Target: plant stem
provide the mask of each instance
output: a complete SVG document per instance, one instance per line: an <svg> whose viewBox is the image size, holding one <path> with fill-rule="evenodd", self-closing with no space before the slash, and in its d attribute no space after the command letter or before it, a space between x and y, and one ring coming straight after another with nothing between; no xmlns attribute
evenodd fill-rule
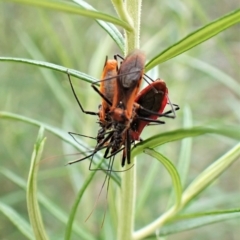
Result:
<svg viewBox="0 0 240 240"><path fill-rule="evenodd" d="M122 182L120 192L120 202L118 212L119 219L118 220L118 226L117 239L119 240L132 239L132 235L134 227L134 215L135 209L136 187L136 163L135 159L132 159L131 164L132 168L123 173L122 174ZM128 166L125 168L129 168L129 164Z"/></svg>
<svg viewBox="0 0 240 240"><path fill-rule="evenodd" d="M121 186L119 204L118 214L119 218L118 221L117 240L129 240L133 238L135 208L136 188L136 160L132 158L131 161L131 165L126 166L125 170L132 166L134 166L122 174L122 182ZM111 0L119 16L123 20L128 22L133 27L133 31L125 31L126 44L125 45L125 56L132 51L137 48L139 48L140 23L141 3L142 0L125 0L123 5L123 0Z"/></svg>
<svg viewBox="0 0 240 240"><path fill-rule="evenodd" d="M111 0L119 17L126 22L131 26L133 27L133 25L132 18L131 18L126 10L126 7L123 1L121 0Z"/></svg>
<svg viewBox="0 0 240 240"><path fill-rule="evenodd" d="M176 207L171 207L171 208L157 219L150 224L139 230L135 232L133 237L131 238L135 240L141 239L151 234L165 224L171 217L175 216L179 209L175 208Z"/></svg>
<svg viewBox="0 0 240 240"><path fill-rule="evenodd" d="M140 26L141 12L142 0L126 0L126 8L128 12L132 19L133 23L134 32L125 31L126 43L126 52L128 53L135 49L135 48L139 48L140 44Z"/></svg>
<svg viewBox="0 0 240 240"><path fill-rule="evenodd" d="M135 232L132 239L137 240L146 237L155 231L160 228L167 222L175 217L177 213L181 210L195 197L199 194L212 182L230 166L233 162L239 158L240 152L240 144L237 145L216 161L212 164L197 177L188 187L184 192L182 196L182 200L179 206L176 205L172 207L162 215L154 221L143 228Z"/></svg>

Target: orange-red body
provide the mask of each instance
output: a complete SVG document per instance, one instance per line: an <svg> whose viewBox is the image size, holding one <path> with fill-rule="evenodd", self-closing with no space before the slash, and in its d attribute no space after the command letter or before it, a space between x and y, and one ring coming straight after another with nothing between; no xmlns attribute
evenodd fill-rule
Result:
<svg viewBox="0 0 240 240"><path fill-rule="evenodd" d="M119 69L114 93L113 102L112 106L110 110L110 114L112 117L113 121L120 123L128 123L132 116L133 108L134 101L136 96L139 91L144 71L145 55L139 50L135 50L126 57L123 61Z"/></svg>
<svg viewBox="0 0 240 240"><path fill-rule="evenodd" d="M101 78L101 80L106 80L100 82L100 91L111 103L113 100L114 93L116 82L116 78L118 70L118 64L116 60L106 60ZM101 106L99 110L99 115L100 123L104 125L107 117L106 115L110 110L111 106L102 98L102 102Z"/></svg>
<svg viewBox="0 0 240 240"><path fill-rule="evenodd" d="M138 140L140 139L140 135L145 126L149 124L149 121L145 121L141 119L137 117L142 117L154 120L155 120L160 116L152 114L141 109L139 109L139 105L147 109L157 113L160 114L163 112L166 105L168 101L168 90L165 83L163 79L157 79L157 80L146 87L139 93L135 99L135 108L136 115L133 120L131 124L131 130L130 134L131 140Z"/></svg>

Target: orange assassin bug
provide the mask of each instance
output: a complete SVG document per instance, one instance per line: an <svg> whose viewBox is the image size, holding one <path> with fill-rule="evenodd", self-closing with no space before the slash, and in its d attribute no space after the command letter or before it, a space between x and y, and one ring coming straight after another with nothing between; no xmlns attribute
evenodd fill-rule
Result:
<svg viewBox="0 0 240 240"><path fill-rule="evenodd" d="M130 146L132 140L138 140L140 133L137 138L136 131L131 131L132 137L129 132L131 130L130 125L134 118L134 115L137 114L136 110L145 112L145 115L149 117L143 121L139 120L145 116L138 116L132 125L141 124L136 128L141 132L148 122L152 122L160 116L171 117L166 114L162 114L164 108L167 103L167 91L165 83L156 81L144 89L139 96L145 96L141 98L140 97L136 98L143 76L143 69L145 60L145 56L140 50L135 50L126 57L123 61L118 73L117 81L116 94L114 96L112 108L109 113L112 117L114 126L114 133L110 141L110 144L104 156L106 157L110 148L112 154L119 150L122 145L125 145L125 150L127 153L127 159L130 164ZM151 101L152 106L148 106L148 95L153 97ZM122 167L125 163L124 157L122 160ZM154 91L148 91L151 89L155 90L157 94L154 94ZM162 90L163 87L166 92L159 91L157 90ZM156 104L155 101L161 103L161 105ZM154 122L164 123L158 120ZM155 86L160 87L160 89L156 89ZM141 125L142 129L138 129ZM137 104L138 101L141 102Z"/></svg>
<svg viewBox="0 0 240 240"><path fill-rule="evenodd" d="M129 129L132 117L134 100L139 90L142 79L145 60L145 55L139 50L135 50L126 57L122 62L115 81L111 81L114 88L114 94L112 104L109 100L106 95L103 94L107 91L103 91L104 87L104 82L111 79L106 78L107 72L109 68L105 72L106 64L103 72L103 76L100 85L100 90L93 86L94 90L98 92L101 97L102 95L103 103L100 109L104 109L103 113L106 114L104 119L99 118L101 127L102 127L99 131L97 139L97 145L93 154L97 151L103 148L107 147L104 157L108 154L108 153L111 148L111 153L115 152L120 149L123 144L129 147L129 140L130 142L129 133ZM114 129L112 131L107 133L107 137L102 141L104 135L106 130L102 124L106 118L108 121L108 128L112 127ZM110 111L105 111L109 108L109 103L111 106ZM128 163L130 163L130 154L128 158ZM111 119L109 122L109 118ZM82 160L86 158L80 159Z"/></svg>
<svg viewBox="0 0 240 240"><path fill-rule="evenodd" d="M100 92L111 102L113 101L114 95L114 88L117 74L118 70L118 64L116 60L108 60L106 57L106 59L103 71L101 78L102 80L107 79L110 81L100 81ZM110 110L111 107L107 101L103 98L102 99L102 103L100 107L99 114L100 121L101 125L102 123L104 124L106 120L107 114Z"/></svg>
<svg viewBox="0 0 240 240"><path fill-rule="evenodd" d="M111 148L111 154L119 150L123 144L128 149L127 160L130 165L130 141L129 129L133 114L134 100L139 90L142 81L145 61L145 55L139 50L135 50L125 58L121 64L118 74L116 83L115 94L113 99L113 103L109 113L112 119L114 132L111 138L110 143L108 147L104 156L108 154L109 149Z"/></svg>
<svg viewBox="0 0 240 240"><path fill-rule="evenodd" d="M108 148L107 149L104 155L105 158L109 158L115 155L120 151L123 150L122 161L122 166L124 166L127 152L126 151L131 148L131 144L136 141L141 141L140 135L143 130L145 126L152 122L160 124L165 124L164 121L157 120L158 117L168 117L175 118L175 113L172 117L168 115L173 112L173 113L177 110L179 110L179 106L175 104L170 104L175 107L175 110L172 106L172 110L162 113L165 107L168 103L168 90L165 83L162 79L158 79L146 87L139 93L135 99L134 105L136 109L135 110L135 115L132 121L130 126L129 133L130 134L129 139L128 146L125 145L122 149L118 149L109 156L107 156L112 146L112 131L107 136L103 142L107 143L107 146L99 145L95 149L93 153L81 159L71 162L69 164L83 160L92 156L98 151L104 148ZM143 109L138 106L142 105Z"/></svg>
<svg viewBox="0 0 240 240"><path fill-rule="evenodd" d="M112 117L113 121L120 122L125 122L131 119L134 100L139 90L142 80L144 68L145 59L145 55L139 50L135 50L127 56L123 61L118 72L114 97L112 106L109 113Z"/></svg>
<svg viewBox="0 0 240 240"><path fill-rule="evenodd" d="M168 96L167 98L168 90L164 81L160 79L158 79L143 89L137 96L135 100L136 105L140 105L156 113L162 113L168 101ZM140 140L140 135L145 126L159 117L158 115L147 112L137 107L136 108L136 116L133 120L131 124L131 139L136 140ZM157 121L159 123L163 123L165 122L161 122Z"/></svg>
<svg viewBox="0 0 240 240"><path fill-rule="evenodd" d="M172 110L166 111L168 112L163 113L165 107L168 102L170 102L168 98L168 90L165 83L162 79L158 79L146 87L139 93L135 99L134 105L135 109L135 115L131 123L130 129L130 141L129 146L124 148L123 151L122 161L122 165L125 165L125 161L126 155L130 148L131 143L141 140L140 135L145 126L152 122L162 124L166 123L156 119L162 117L166 117L175 118L175 112L175 111L179 109L178 105L169 103L172 105ZM173 116L168 115L173 112L174 114ZM176 108L174 110L173 106Z"/></svg>
<svg viewBox="0 0 240 240"><path fill-rule="evenodd" d="M114 59L109 61L106 57L106 59L103 71L101 78L102 80L107 79L109 80L107 81L100 81L100 87L99 91L104 95L104 99L102 96L102 103L99 108L99 123L101 127L98 132L97 143L98 141L99 144L104 137L105 131L111 127L111 120L108 113L109 113L111 106L111 104L110 104L113 100L114 94L114 90L116 79L118 68L118 64L116 60ZM108 100L110 101L106 101L106 99Z"/></svg>
<svg viewBox="0 0 240 240"><path fill-rule="evenodd" d="M112 71L106 61L103 73L101 79L105 79L110 81L100 80L100 92L95 89L102 97L102 104L99 111L100 120L100 126L102 127L99 131L97 141L97 146L92 154L76 161L70 162L70 164L84 159L94 155L98 151L104 148L107 148L104 155L105 158L111 157L121 150L121 146L124 145L124 152L122 160L122 166L125 166L125 159L127 154L128 163L130 163L130 150L132 142L140 139L139 137L144 127L151 122L165 124L161 121L155 119L159 117L170 117L168 112L162 114L168 100L166 86L163 80L157 80L145 88L137 95L142 80L144 63L145 57L141 51L136 50L132 53L130 53L122 63L118 72L117 71L117 64L116 57L113 61L113 66L114 74L108 74ZM110 132L106 132L106 125L103 124L107 118L108 128L112 127ZM113 81L107 78L117 74ZM111 148L111 155L107 156L110 150ZM115 89L113 97L112 89ZM99 140L99 136L101 136L102 141ZM102 112L106 115L100 115ZM170 112L174 112L173 108ZM113 98L113 103L110 102ZM98 115L95 112L94 115ZM133 98L134 100L132 105Z"/></svg>
<svg viewBox="0 0 240 240"><path fill-rule="evenodd" d="M130 136L131 142L137 141L141 140L140 135L145 126L151 122L157 122L161 124L164 124L165 122L159 120L155 121L159 116L157 116L154 112L158 114L158 113L162 113L167 103L167 96L168 90L167 90L165 82L162 80L156 80L156 81L152 83L146 87L139 93L135 99L135 104L134 102L135 110L135 115L132 122L131 121L130 132ZM122 165L126 164L125 163L126 155L127 155L131 154L127 151L130 151L130 146L126 146L123 151L122 161ZM152 114L144 110L139 108L139 106L141 106L153 112Z"/></svg>
<svg viewBox="0 0 240 240"><path fill-rule="evenodd" d="M122 166L124 166L126 157L127 156L128 163L130 163L130 149L133 142L140 139L140 135L143 129L148 123L152 122L165 123L161 121L154 121L160 116L167 116L167 113L161 114L163 111L167 103L167 89L163 80L156 81L145 88L138 94L143 75L143 68L138 68L137 60L135 57L136 68L121 69L122 64L119 71L117 71L117 64L116 60L106 60L101 79L104 81L100 81L100 88L99 90L102 95L102 104L100 105L98 113L86 111L83 110L80 103L80 107L85 113L99 116L99 121L101 128L98 133L97 141L97 145L94 151L91 155L69 163L70 164L84 159L94 155L97 151L106 147L107 149L112 149L112 156L119 152L122 145L124 145L123 151ZM128 84L131 88L131 85L127 82L132 80L124 76L134 75L132 77L138 75L135 73L139 73L139 78L134 85L132 84L133 91L129 90L129 92L124 91L123 83ZM106 175L103 186L108 176L111 175L114 158L110 160L108 169L106 171L111 173ZM123 90L122 95L119 96L115 95L117 87L117 80L121 80L119 88ZM116 146L116 138L113 137L118 137L120 140L120 147ZM70 83L76 99L77 97L70 81ZM99 140L99 136L101 136L101 141ZM109 128L111 131L106 132ZM156 84L156 82L161 83L162 84Z"/></svg>
<svg viewBox="0 0 240 240"><path fill-rule="evenodd" d="M100 81L100 92L104 97L100 106L98 112L89 111L85 111L82 105L77 96L72 84L71 78L70 77L68 73L68 77L72 91L77 102L82 112L86 114L99 116L99 123L101 127L102 128L98 131L97 140L99 143L104 137L105 131L110 127L111 123L109 118L107 114L109 112L111 103L113 99L115 82L118 69L118 64L116 60L110 60L106 57L102 75L101 76L101 80L107 79L110 81ZM73 138L73 135L80 135L70 132L69 133Z"/></svg>

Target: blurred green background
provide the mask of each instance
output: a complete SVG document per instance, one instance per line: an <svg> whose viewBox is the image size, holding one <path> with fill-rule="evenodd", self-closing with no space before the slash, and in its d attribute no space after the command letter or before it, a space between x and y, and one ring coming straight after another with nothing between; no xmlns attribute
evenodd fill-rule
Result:
<svg viewBox="0 0 240 240"><path fill-rule="evenodd" d="M239 89L232 89L225 80L225 74L240 84L239 60L240 60L239 24L238 24L186 53L168 61L148 73L152 78L162 77L166 82L172 102L179 104L181 108L175 120L168 119L163 126L148 127L143 133L142 138L145 139L154 134L183 127L183 114L186 107L191 110L193 126L215 123L230 125L235 125L240 123L239 104ZM50 62L84 72L99 79L106 55L122 54L114 42L94 20L75 15L7 2L0 2L0 56L26 58ZM67 75L49 70L25 64L6 62L0 62L0 110L11 112L26 116L59 128L66 132L73 131L95 137L98 127L95 117L83 114L78 107L70 88ZM158 1L143 1L142 15L141 48L146 52L148 60L194 30L223 15L237 8L240 3L236 0L208 1L186 0ZM45 132L47 140L40 166L39 179L39 191L43 193L64 212L68 214L74 201L77 191L88 174L88 161L66 167L65 164L76 157L53 156L77 152L50 133ZM29 169L29 162L38 131L36 127L20 122L0 119L0 154L1 170L8 169L26 181ZM141 190L146 182L144 177L149 173L153 183L150 187L148 197L136 215L136 225L137 229L154 219L166 209L167 197L171 189L171 181L166 171L152 159L143 154L138 159L138 179L137 198L141 196ZM199 196L197 208L193 205L188 209L194 211L239 207L240 197L240 179L239 174L240 164L238 160L206 191ZM102 172L98 172L83 198L78 211L77 220L81 227L90 231L100 239L113 239L112 224L108 212L102 231L100 227L106 205L105 192L101 196L93 215L86 223L84 221L93 208L105 176ZM204 135L193 140L192 145L190 170L187 182L191 181L206 167L237 143L233 139L211 135ZM240 219L215 224L170 236L168 240L179 239L221 239L238 240L240 233L239 227ZM28 220L25 191L0 173L0 200L14 208L22 216ZM86 110L97 110L101 98L94 92L89 84L73 78L76 91ZM64 233L64 225L45 208L41 206L43 217L50 239L61 239ZM23 235L16 228L4 215L0 213L0 239L24 239ZM158 149L176 164L179 157L181 142L176 142L165 145ZM110 1L98 1L90 0L90 4L100 11L116 15ZM94 142L84 139L93 147ZM80 239L74 234L72 239ZM120 155L115 162L119 164Z"/></svg>

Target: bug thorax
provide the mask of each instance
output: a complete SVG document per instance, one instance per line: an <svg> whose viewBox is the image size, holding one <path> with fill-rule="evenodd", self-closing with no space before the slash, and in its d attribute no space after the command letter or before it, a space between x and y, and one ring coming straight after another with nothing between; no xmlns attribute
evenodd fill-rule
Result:
<svg viewBox="0 0 240 240"><path fill-rule="evenodd" d="M126 110L125 110L121 108L115 108L114 110L110 112L110 114L112 118L113 122L124 123L129 120L128 119L128 118L126 114Z"/></svg>

